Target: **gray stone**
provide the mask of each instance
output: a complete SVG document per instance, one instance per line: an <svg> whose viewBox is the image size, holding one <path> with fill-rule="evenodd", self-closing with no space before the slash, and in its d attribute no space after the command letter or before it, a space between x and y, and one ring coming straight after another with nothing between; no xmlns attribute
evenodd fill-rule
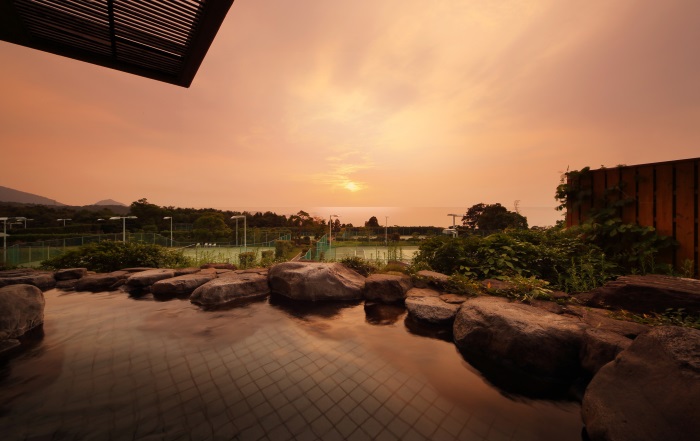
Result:
<svg viewBox="0 0 700 441"><path fill-rule="evenodd" d="M683 309L691 315L700 315L700 280L657 275L632 276L623 276L602 286L588 293L579 294L576 297L587 305L594 307L616 309L622 309L640 314L653 312L662 313L669 309Z"/></svg>
<svg viewBox="0 0 700 441"><path fill-rule="evenodd" d="M45 301L43 293L38 287L26 284L15 284L0 288L0 351L7 350L17 346L16 338L25 334L26 332L43 323Z"/></svg>
<svg viewBox="0 0 700 441"><path fill-rule="evenodd" d="M594 374L605 365L615 359L618 354L629 347L633 340L617 333L598 328L587 328L584 332L583 343L580 356L581 364L582 368L589 372L590 374Z"/></svg>
<svg viewBox="0 0 700 441"><path fill-rule="evenodd" d="M446 293L448 294L440 294L440 299L447 303L456 304L461 304L468 300L470 297L462 295L454 294Z"/></svg>
<svg viewBox="0 0 700 441"><path fill-rule="evenodd" d="M445 302L438 297L410 297L406 299L405 304L409 314L415 319L428 322L435 324L448 324L452 322L459 308L459 305Z"/></svg>
<svg viewBox="0 0 700 441"><path fill-rule="evenodd" d="M587 387L582 404L582 418L591 441L655 441L659 440L696 441L700 432L700 419L695 411L700 393L700 330L676 327L658 327L636 338L629 347L618 355L614 361L602 367Z"/></svg>
<svg viewBox="0 0 700 441"><path fill-rule="evenodd" d="M642 334L650 330L650 326L638 323L616 319L609 317L610 312L606 310L569 305L564 308L563 314L571 317L592 328L599 329L615 333L626 338L633 339Z"/></svg>
<svg viewBox="0 0 700 441"><path fill-rule="evenodd" d="M267 276L256 273L243 273L241 274L234 274L212 280L195 289L190 297L190 301L195 304L209 307L223 305L232 302L269 296L270 290Z"/></svg>
<svg viewBox="0 0 700 441"><path fill-rule="evenodd" d="M362 299L365 286L365 277L339 263L307 262L286 262L273 266L269 271L269 281L272 292L276 293L295 300L319 301L338 300L357 300Z"/></svg>
<svg viewBox="0 0 700 441"><path fill-rule="evenodd" d="M131 274L126 281L126 285L131 288L142 288L149 287L158 281L164 279L173 278L175 271L172 269L151 269Z"/></svg>
<svg viewBox="0 0 700 441"><path fill-rule="evenodd" d="M79 279L68 279L70 280L65 280L57 281L56 284L55 288L58 289L65 291L74 291Z"/></svg>
<svg viewBox="0 0 700 441"><path fill-rule="evenodd" d="M68 280L79 279L87 275L87 268L71 268L58 270L54 273L55 280L59 281L64 281Z"/></svg>
<svg viewBox="0 0 700 441"><path fill-rule="evenodd" d="M152 285L150 290L154 295L167 296L182 296L190 294L202 285L216 278L216 274L215 270L206 270L193 274L187 274L171 278L160 280L156 282Z"/></svg>
<svg viewBox="0 0 700 441"><path fill-rule="evenodd" d="M237 270L238 269L236 265L228 263L208 263L210 264L205 264L201 266L201 269L207 269L211 268L218 269Z"/></svg>
<svg viewBox="0 0 700 441"><path fill-rule="evenodd" d="M94 292L107 291L116 289L115 284L117 284L124 281L130 274L126 271L117 271L109 273L101 273L90 275L90 274L78 280L75 286L75 291L85 291Z"/></svg>
<svg viewBox="0 0 700 441"><path fill-rule="evenodd" d="M584 326L567 317L551 313L520 303L510 302L506 299L497 297L477 297L462 304L455 320L453 329L455 344L465 353L485 357L495 362L511 366L536 377L566 380L574 379L580 373L580 363L579 359L582 346Z"/></svg>
<svg viewBox="0 0 700 441"><path fill-rule="evenodd" d="M425 288L429 286L443 288L449 280L449 276L438 272L427 270L421 270L416 273L416 277L414 283L415 286L421 288Z"/></svg>
<svg viewBox="0 0 700 441"><path fill-rule="evenodd" d="M515 285L513 283L496 279L485 279L481 281L482 286L488 291L493 292L507 292L511 291L515 289Z"/></svg>
<svg viewBox="0 0 700 441"><path fill-rule="evenodd" d="M175 269L175 277L181 276L184 275L198 273L201 269L197 267L189 267L187 268L183 268Z"/></svg>
<svg viewBox="0 0 700 441"><path fill-rule="evenodd" d="M407 292L407 298L414 297L438 297L442 294L435 290L428 288L420 288L414 287Z"/></svg>
<svg viewBox="0 0 700 441"><path fill-rule="evenodd" d="M26 284L35 286L44 291L55 287L56 281L52 272L42 271L38 271L31 269L20 269L16 270L0 271L0 287L19 284Z"/></svg>
<svg viewBox="0 0 700 441"><path fill-rule="evenodd" d="M385 303L391 303L402 302L406 298L408 290L412 289L412 283L410 277L404 275L372 274L365 280L365 299L373 301L377 301Z"/></svg>

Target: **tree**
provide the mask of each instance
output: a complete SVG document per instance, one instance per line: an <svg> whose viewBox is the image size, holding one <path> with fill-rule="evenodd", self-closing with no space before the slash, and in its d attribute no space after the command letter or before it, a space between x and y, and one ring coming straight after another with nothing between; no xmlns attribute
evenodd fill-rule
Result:
<svg viewBox="0 0 700 441"><path fill-rule="evenodd" d="M365 227L372 228L379 228L380 226L378 220L375 216L372 216L369 220L365 222Z"/></svg>
<svg viewBox="0 0 700 441"><path fill-rule="evenodd" d="M146 225L152 225L154 226L159 224L164 216L166 216L162 208L157 205L148 202L148 201L145 197L134 202L130 206L130 215L136 216L138 218L133 223L136 227L141 228Z"/></svg>
<svg viewBox="0 0 700 441"><path fill-rule="evenodd" d="M209 241L213 241L218 239L230 237L232 230L225 224L224 217L221 213L208 213L198 218L193 225L195 237L199 240Z"/></svg>
<svg viewBox="0 0 700 441"><path fill-rule="evenodd" d="M518 213L509 211L499 203L493 204L489 204L479 203L469 208L462 220L463 226L470 230L493 231L503 230L507 228L524 229L528 229L527 219Z"/></svg>

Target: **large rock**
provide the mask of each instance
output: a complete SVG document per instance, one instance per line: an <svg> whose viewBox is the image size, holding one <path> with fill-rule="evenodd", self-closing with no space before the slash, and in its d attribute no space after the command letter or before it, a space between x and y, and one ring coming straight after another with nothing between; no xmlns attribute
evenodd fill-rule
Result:
<svg viewBox="0 0 700 441"><path fill-rule="evenodd" d="M664 440L685 441L699 440L700 428L697 407L700 394L700 330L676 327L658 327L640 336L612 362L603 367L593 379L586 390L582 405L582 418L591 441L660 441Z"/></svg>
<svg viewBox="0 0 700 441"><path fill-rule="evenodd" d="M272 292L276 293L295 300L321 301L332 300L357 300L362 299L365 285L365 277L339 263L299 262L286 262L274 266L269 271L269 281Z"/></svg>
<svg viewBox="0 0 700 441"><path fill-rule="evenodd" d="M416 273L415 286L421 288L425 288L429 286L440 288L443 288L449 281L449 276L438 272L427 270L421 270Z"/></svg>
<svg viewBox="0 0 700 441"><path fill-rule="evenodd" d="M627 310L637 313L648 313L652 312L663 313L669 308L676 309L683 309L688 313L694 315L700 314L700 280L656 275L637 276L623 276L602 286L588 293L577 295L588 306Z"/></svg>
<svg viewBox="0 0 700 441"><path fill-rule="evenodd" d="M603 366L614 359L620 352L628 347L637 336L648 331L650 326L622 320L617 320L609 317L610 312L606 310L569 305L562 309L562 314L580 323L586 327L583 337L583 343L580 356L582 367L590 374L594 374Z"/></svg>
<svg viewBox="0 0 700 441"><path fill-rule="evenodd" d="M428 288L420 288L414 287L407 292L407 298L416 297L440 297L441 293L435 290Z"/></svg>
<svg viewBox="0 0 700 441"><path fill-rule="evenodd" d="M201 271L202 270L198 267L189 267L185 268L181 268L175 269L175 277L181 276L184 275L197 273Z"/></svg>
<svg viewBox="0 0 700 441"><path fill-rule="evenodd" d="M75 291L85 291L96 292L113 290L118 288L126 279L129 275L129 272L125 271L117 271L109 273L90 274L78 280L77 284L75 286Z"/></svg>
<svg viewBox="0 0 700 441"><path fill-rule="evenodd" d="M21 336L33 328L43 323L45 301L42 291L36 286L25 284L16 284L0 288L0 352L12 348L18 344L16 338Z"/></svg>
<svg viewBox="0 0 700 441"><path fill-rule="evenodd" d="M175 277L175 271L172 269L150 269L135 273L129 276L126 281L126 285L130 288L142 288L149 287L158 281Z"/></svg>
<svg viewBox="0 0 700 441"><path fill-rule="evenodd" d="M373 301L377 301L385 303L395 303L404 301L407 295L408 290L412 289L412 283L410 277L404 275L372 274L365 280L365 299Z"/></svg>
<svg viewBox="0 0 700 441"><path fill-rule="evenodd" d="M595 374L605 365L614 359L621 352L629 347L633 340L617 333L598 328L588 328L584 331L580 357L581 367L590 374Z"/></svg>
<svg viewBox="0 0 700 441"><path fill-rule="evenodd" d="M453 328L455 343L464 354L487 358L494 362L512 367L527 374L542 378L561 380L572 380L580 374L580 363L579 359L582 345L584 326L568 318L520 303L510 302L506 299L497 297L477 297L463 303L457 314Z"/></svg>
<svg viewBox="0 0 700 441"><path fill-rule="evenodd" d="M0 271L0 287L19 284L26 284L35 286L44 291L51 289L55 287L56 281L52 272L38 271L31 269L19 269L13 270Z"/></svg>
<svg viewBox="0 0 700 441"><path fill-rule="evenodd" d="M216 278L216 270L204 270L197 273L178 276L157 281L151 287L151 294L162 296L182 296L191 294L196 289L202 285Z"/></svg>
<svg viewBox="0 0 700 441"><path fill-rule="evenodd" d="M270 292L267 275L250 272L248 273L233 273L210 281L197 288L190 297L190 302L207 307L218 306L237 301L248 300L267 296Z"/></svg>
<svg viewBox="0 0 700 441"><path fill-rule="evenodd" d="M86 268L69 268L67 269L62 269L55 272L54 276L57 281L63 281L70 280L79 279L87 275L88 272Z"/></svg>
<svg viewBox="0 0 700 441"><path fill-rule="evenodd" d="M405 304L409 314L415 319L428 322L435 324L448 324L453 321L460 306L457 304L447 303L438 297L430 296L425 297L410 297L406 299Z"/></svg>

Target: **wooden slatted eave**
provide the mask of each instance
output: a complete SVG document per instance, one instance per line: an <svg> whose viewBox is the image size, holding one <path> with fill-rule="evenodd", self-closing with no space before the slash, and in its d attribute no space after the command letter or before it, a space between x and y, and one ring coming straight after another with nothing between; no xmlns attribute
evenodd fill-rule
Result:
<svg viewBox="0 0 700 441"><path fill-rule="evenodd" d="M186 87L190 85L233 0L0 0L0 39L14 43Z"/></svg>

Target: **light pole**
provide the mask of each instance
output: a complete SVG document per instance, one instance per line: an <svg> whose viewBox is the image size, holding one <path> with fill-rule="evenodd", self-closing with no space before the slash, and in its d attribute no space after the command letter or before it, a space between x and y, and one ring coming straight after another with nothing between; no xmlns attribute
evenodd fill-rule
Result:
<svg viewBox="0 0 700 441"><path fill-rule="evenodd" d="M232 219L236 219L236 221L241 218L244 220L244 252L247 252L247 231L246 216L244 215L235 215L230 218ZM236 242L237 240L237 224L236 226Z"/></svg>
<svg viewBox="0 0 700 441"><path fill-rule="evenodd" d="M448 216L452 216L453 220L453 235L454 237L458 237L458 230L457 232L455 221L456 217L462 217L462 215L458 214L448 214Z"/></svg>
<svg viewBox="0 0 700 441"><path fill-rule="evenodd" d="M72 219L57 219L57 221L61 222L62 220L63 224L63 228L64 227L66 226L66 221L72 221Z"/></svg>
<svg viewBox="0 0 700 441"><path fill-rule="evenodd" d="M162 219L166 220L170 219L170 247L174 246L173 245L173 219L170 215L169 217L165 217Z"/></svg>
<svg viewBox="0 0 700 441"><path fill-rule="evenodd" d="M329 241L328 239L329 247L329 251L330 251L332 243L332 217L339 218L339 216L335 214L331 214L329 217ZM330 259L330 254L329 257Z"/></svg>
<svg viewBox="0 0 700 441"><path fill-rule="evenodd" d="M109 220L117 220L121 219L123 222L123 242L126 243L126 236L125 223L126 219L135 219L138 217L134 216L127 216L119 217L121 216L116 216L114 217L110 217Z"/></svg>

